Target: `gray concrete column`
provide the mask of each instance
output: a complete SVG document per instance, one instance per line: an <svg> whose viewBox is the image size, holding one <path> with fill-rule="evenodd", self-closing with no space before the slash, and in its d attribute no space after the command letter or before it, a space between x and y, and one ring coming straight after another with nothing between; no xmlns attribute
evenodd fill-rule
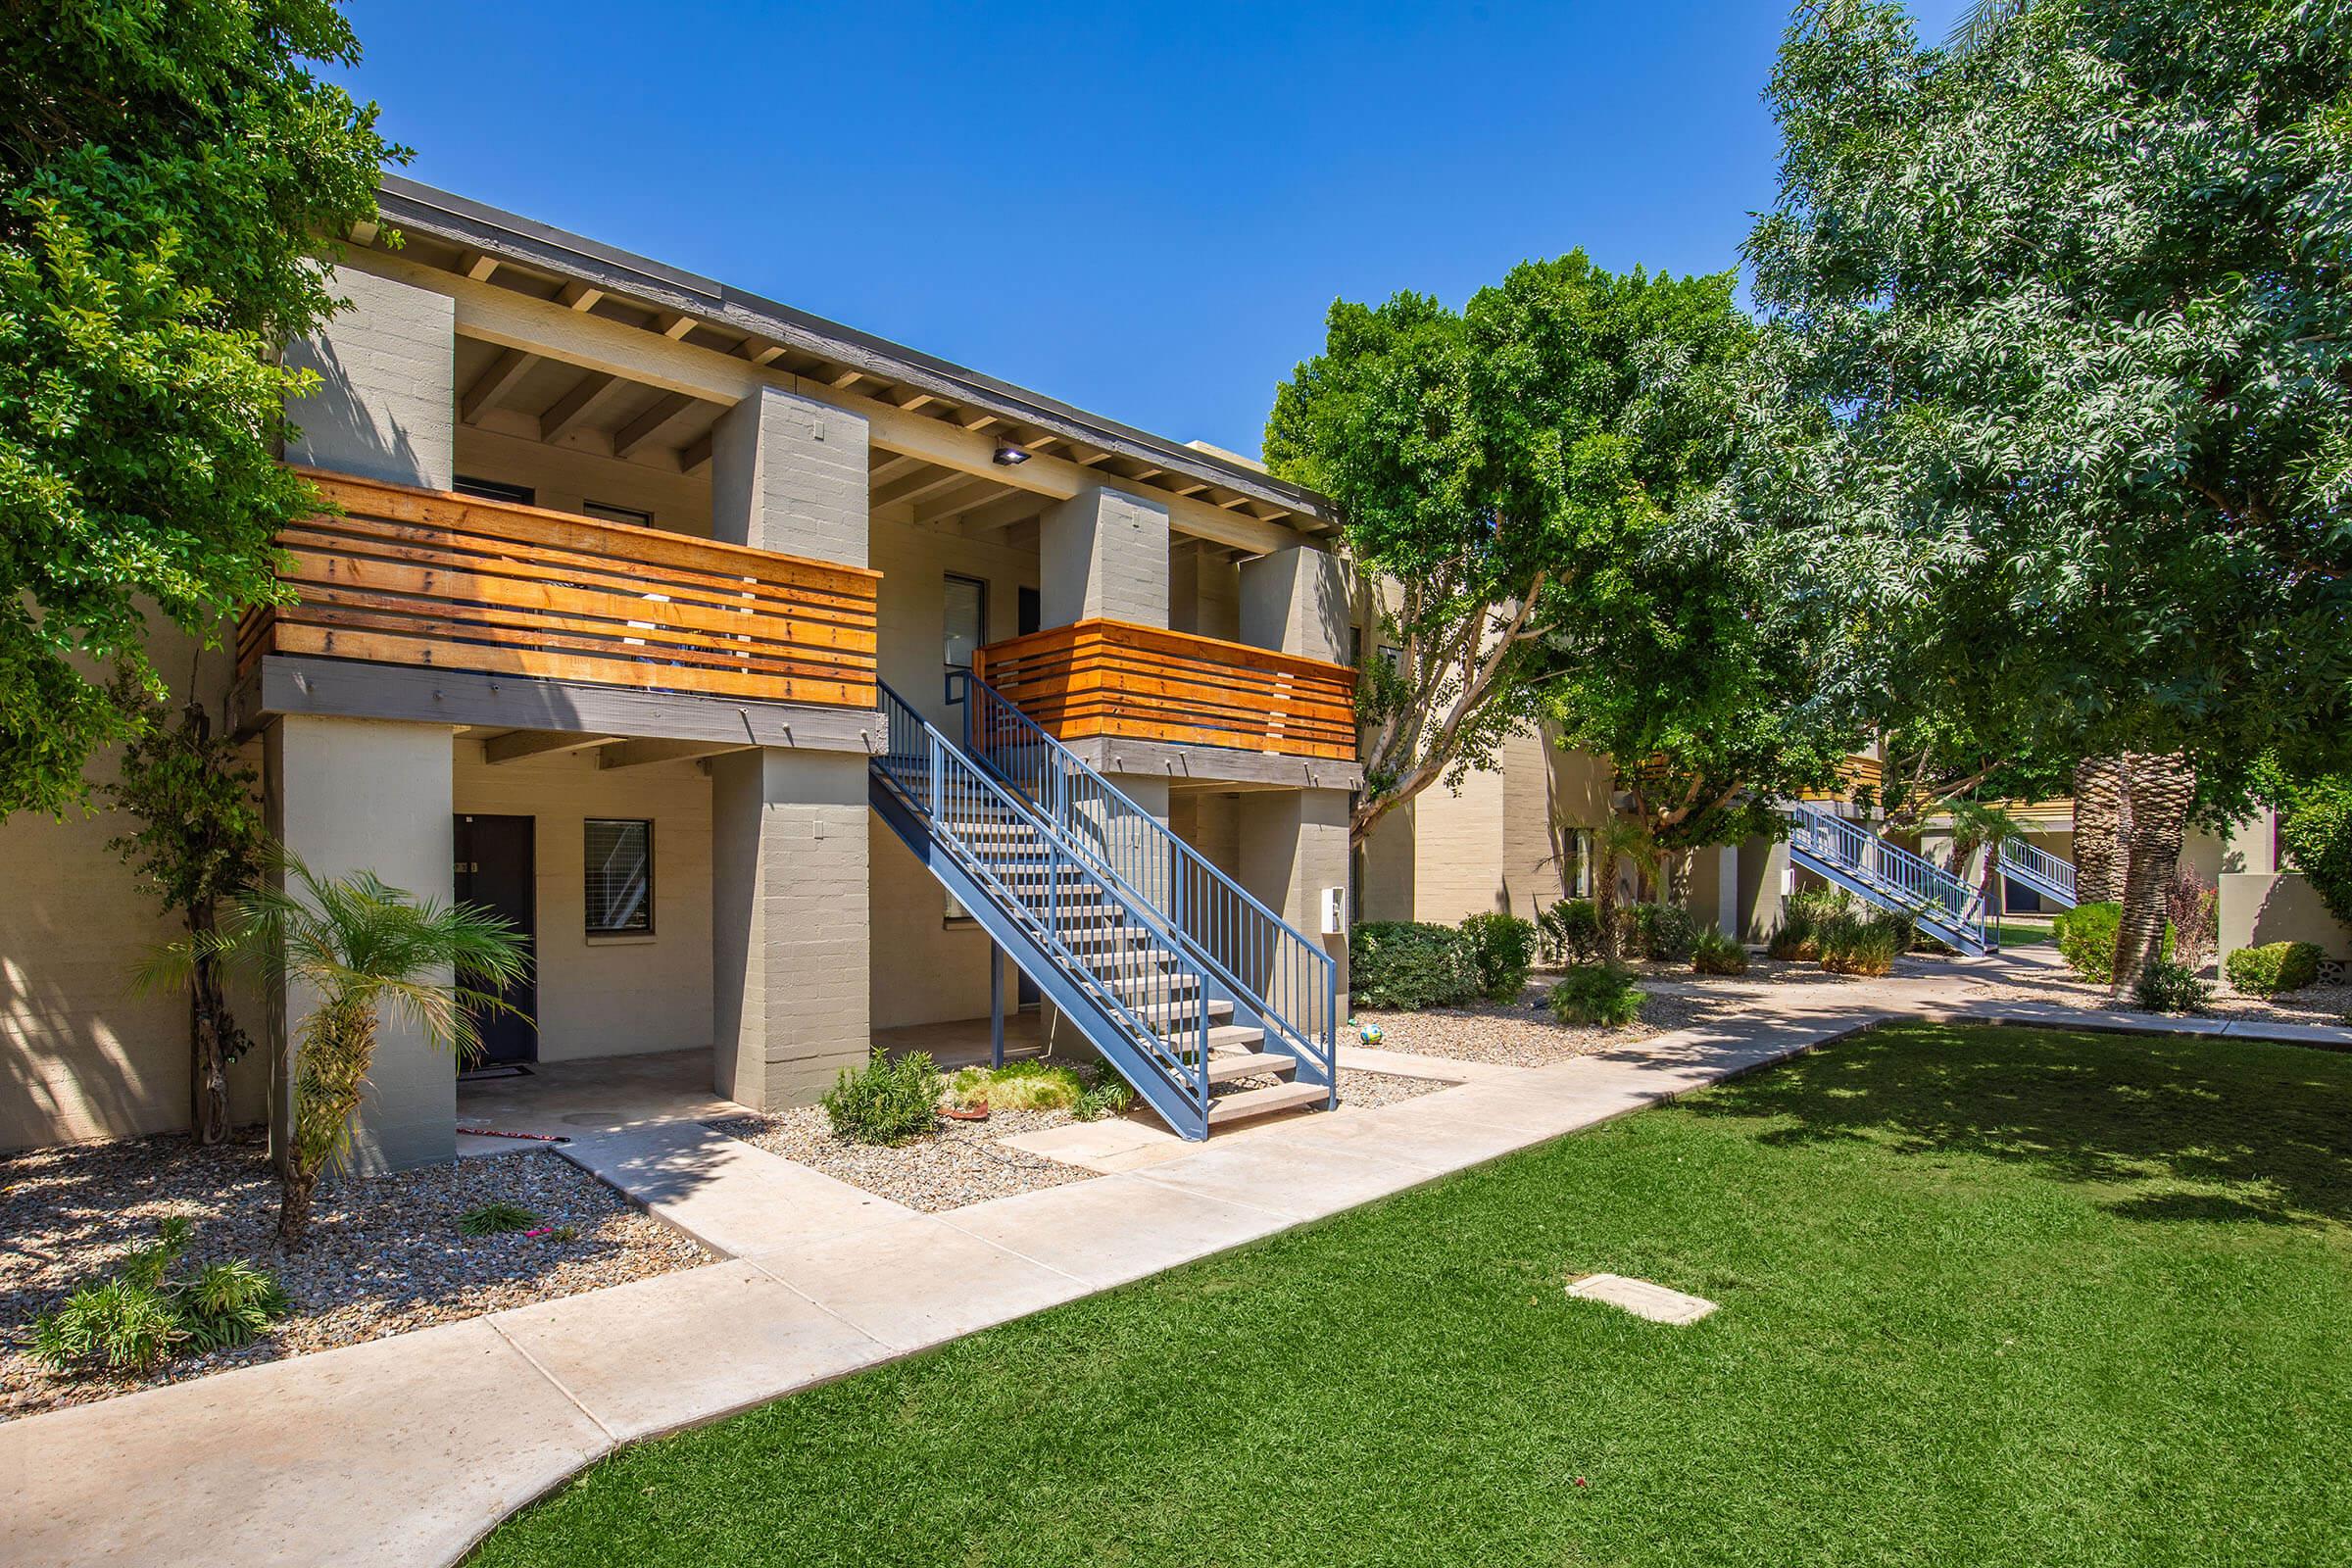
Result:
<svg viewBox="0 0 2352 1568"><path fill-rule="evenodd" d="M1165 506L1122 492L1095 487L1051 509L1044 515L1040 546L1042 625L1053 627L1100 617L1163 628L1169 625L1169 513Z"/></svg>
<svg viewBox="0 0 2352 1568"><path fill-rule="evenodd" d="M1778 927L1782 919L1790 865L1789 852L1787 840L1754 837L1738 847L1739 886L1739 912L1745 940L1765 941Z"/></svg>
<svg viewBox="0 0 2352 1568"><path fill-rule="evenodd" d="M869 564L868 424L861 416L772 386L763 386L723 414L713 428L711 462L713 537L720 541L858 566Z"/></svg>
<svg viewBox="0 0 2352 1568"><path fill-rule="evenodd" d="M726 754L711 760L712 837L714 1089L720 1094L762 1111L811 1102L830 1086L840 1069L862 1064L870 1049L868 838L865 759L859 755L765 749Z"/></svg>
<svg viewBox="0 0 2352 1568"><path fill-rule="evenodd" d="M349 269L336 267L329 290L352 301L314 335L287 345L285 364L317 373L319 383L310 395L290 401L286 459L294 464L422 488L446 490L453 484L455 460L454 302L449 296Z"/></svg>
<svg viewBox="0 0 2352 1568"><path fill-rule="evenodd" d="M1346 565L1332 553L1301 545L1244 562L1241 567L1240 640L1257 647L1332 662L1347 662L1352 608Z"/></svg>
<svg viewBox="0 0 2352 1568"><path fill-rule="evenodd" d="M1701 848L1692 853L1688 894L1689 909L1694 920L1736 939L1742 934L1739 849L1736 845Z"/></svg>
<svg viewBox="0 0 2352 1568"><path fill-rule="evenodd" d="M448 903L453 897L452 731L444 726L288 715L269 727L265 750L270 826L285 847L322 880L365 869L417 899ZM352 1148L350 1168L368 1175L455 1157L457 1065L448 1052L431 1049L416 1025L389 1015L382 1020ZM283 999L283 1015L272 1030L281 1045L298 1040L302 1021L319 1000L309 987L296 986ZM273 1139L282 1143L288 1124L293 1053L285 1049L272 1108Z"/></svg>
<svg viewBox="0 0 2352 1568"><path fill-rule="evenodd" d="M1347 887L1349 869L1348 794L1336 789L1251 791L1238 797L1240 882L1256 899L1322 947L1336 960L1341 1015L1346 1013L1348 989L1347 933L1321 933L1321 903L1324 889Z"/></svg>

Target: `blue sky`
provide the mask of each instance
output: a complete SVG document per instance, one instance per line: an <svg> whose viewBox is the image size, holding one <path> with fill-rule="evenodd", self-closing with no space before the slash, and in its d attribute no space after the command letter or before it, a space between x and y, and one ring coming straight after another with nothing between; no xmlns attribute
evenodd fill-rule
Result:
<svg viewBox="0 0 2352 1568"><path fill-rule="evenodd" d="M1759 97L1788 10L1783 0L1349 7L1308 3L1149 7L746 4L349 0L366 57L351 85L383 104L386 133L416 148L412 176L700 271L1179 440L1200 438L1254 455L1275 383L1320 344L1327 304L1415 288L1457 303L1522 259L1583 247L1604 267L1697 271L1733 267L1751 212L1771 201L1777 146ZM1963 0L1912 0L1924 32L1940 38Z"/></svg>

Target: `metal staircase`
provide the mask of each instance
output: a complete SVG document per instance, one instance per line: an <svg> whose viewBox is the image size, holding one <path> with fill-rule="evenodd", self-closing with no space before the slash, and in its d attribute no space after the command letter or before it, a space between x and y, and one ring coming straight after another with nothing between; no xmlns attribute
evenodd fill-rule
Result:
<svg viewBox="0 0 2352 1568"><path fill-rule="evenodd" d="M1792 829L1789 841L1791 861L1878 906L1913 914L1922 928L1964 955L1980 956L1991 951L1981 891L1927 859L1869 831L1867 827L1806 803L1793 803L1786 808Z"/></svg>
<svg viewBox="0 0 2352 1568"><path fill-rule="evenodd" d="M2021 840L2003 839L2000 849L2002 869L2005 875L2043 898L2073 909L2079 903L2075 888L2077 870L2071 862Z"/></svg>
<svg viewBox="0 0 2352 1568"><path fill-rule="evenodd" d="M869 801L884 820L1056 1007L1135 1088L1142 1100L1179 1135L1198 1140L1227 1122L1301 1105L1329 1106L1336 1102L1336 965L1309 943L1324 971L1320 1010L1275 1010L1265 997L1309 989L1289 976L1307 967L1266 933L1235 918L1218 927L1232 938L1250 937L1251 949L1204 944L1194 935L1178 889L1195 887L1190 875L1152 882L1145 866L1154 833L1188 848L1107 783L1080 785L1056 800L1029 794L952 741L885 684L886 749L869 766ZM1215 911L1228 900L1200 886L1194 891ZM1287 1080L1252 1090L1228 1087L1255 1079ZM1156 903L1126 872L1137 873L1161 896ZM999 709L1010 707L973 681ZM1209 869L1234 895L1249 896Z"/></svg>

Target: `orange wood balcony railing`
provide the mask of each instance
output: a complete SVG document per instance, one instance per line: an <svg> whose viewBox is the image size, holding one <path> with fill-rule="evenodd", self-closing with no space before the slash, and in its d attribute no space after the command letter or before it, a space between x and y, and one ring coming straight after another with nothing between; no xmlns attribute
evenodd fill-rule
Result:
<svg viewBox="0 0 2352 1568"><path fill-rule="evenodd" d="M1224 748L1303 758L1355 760L1354 671L1341 665L1215 639L1106 619L1091 619L987 646L978 651L974 670L1037 723L1064 742L1093 737L1113 737Z"/></svg>
<svg viewBox="0 0 2352 1568"><path fill-rule="evenodd" d="M313 516L282 532L277 542L288 558L280 574L299 602L250 612L238 630L240 671L270 653L310 655L735 698L870 708L876 703L877 572L551 511L304 470L344 514Z"/></svg>

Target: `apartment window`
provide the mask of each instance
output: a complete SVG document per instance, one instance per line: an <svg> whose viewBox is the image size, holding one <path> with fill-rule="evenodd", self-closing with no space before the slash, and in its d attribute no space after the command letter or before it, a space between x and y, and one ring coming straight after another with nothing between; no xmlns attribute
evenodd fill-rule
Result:
<svg viewBox="0 0 2352 1568"><path fill-rule="evenodd" d="M1025 636L1042 629L1042 591L1036 587L1022 586L1017 589L1017 612L1016 634Z"/></svg>
<svg viewBox="0 0 2352 1568"><path fill-rule="evenodd" d="M635 819L588 819L585 823L584 891L588 936L651 935L653 875L652 853L653 822Z"/></svg>
<svg viewBox="0 0 2352 1568"><path fill-rule="evenodd" d="M459 475L453 479L453 489L459 494L490 501L528 506L535 504L535 488L472 476Z"/></svg>
<svg viewBox="0 0 2352 1568"><path fill-rule="evenodd" d="M944 663L950 667L969 668L973 662L973 655L985 640L987 589L985 583L976 579L951 575L945 579L944 638Z"/></svg>
<svg viewBox="0 0 2352 1568"><path fill-rule="evenodd" d="M1560 849L1562 883L1565 896L1576 898L1592 897L1592 835L1590 829L1572 829L1563 836Z"/></svg>
<svg viewBox="0 0 2352 1568"><path fill-rule="evenodd" d="M592 500L582 502L581 513L586 516L618 523L648 527L655 525L653 512L613 505Z"/></svg>

